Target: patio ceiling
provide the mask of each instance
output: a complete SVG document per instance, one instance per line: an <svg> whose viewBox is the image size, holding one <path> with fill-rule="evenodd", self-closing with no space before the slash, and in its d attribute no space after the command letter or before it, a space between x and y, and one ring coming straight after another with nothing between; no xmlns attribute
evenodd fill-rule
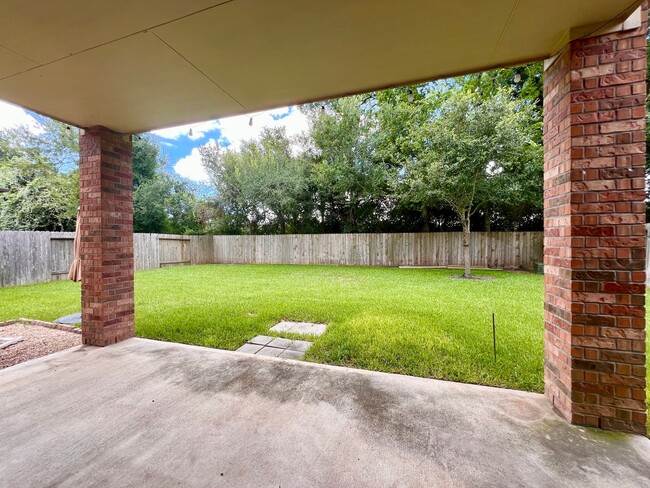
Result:
<svg viewBox="0 0 650 488"><path fill-rule="evenodd" d="M329 0L135 0L113 0L109 2L30 0L0 0L0 98L80 127L102 125L123 133L137 133L149 130L427 80L546 58L556 53L568 40L598 32L623 21L638 7L639 0Z"/></svg>

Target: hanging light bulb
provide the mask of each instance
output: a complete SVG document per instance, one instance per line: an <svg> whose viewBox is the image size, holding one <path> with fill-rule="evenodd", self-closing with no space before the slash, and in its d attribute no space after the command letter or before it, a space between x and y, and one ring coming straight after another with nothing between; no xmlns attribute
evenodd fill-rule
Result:
<svg viewBox="0 0 650 488"><path fill-rule="evenodd" d="M517 71L514 76L514 82L516 83L520 83L522 78L520 73Z"/></svg>
<svg viewBox="0 0 650 488"><path fill-rule="evenodd" d="M322 113L323 112L324 114L325 110L325 105L321 105L320 109Z"/></svg>
<svg viewBox="0 0 650 488"><path fill-rule="evenodd" d="M249 124L249 126L253 126L253 119L254 118L250 117L249 122L248 126Z"/></svg>
<svg viewBox="0 0 650 488"><path fill-rule="evenodd" d="M410 88L407 93L407 99L409 103L412 103L414 100L414 94L412 90Z"/></svg>
<svg viewBox="0 0 650 488"><path fill-rule="evenodd" d="M191 127L189 131L189 136L192 137L193 135L193 131Z"/></svg>

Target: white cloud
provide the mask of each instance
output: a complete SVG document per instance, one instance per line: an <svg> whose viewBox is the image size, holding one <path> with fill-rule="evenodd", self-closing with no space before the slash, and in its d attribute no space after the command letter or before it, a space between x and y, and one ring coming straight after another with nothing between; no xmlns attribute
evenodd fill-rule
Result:
<svg viewBox="0 0 650 488"><path fill-rule="evenodd" d="M263 128L268 127L285 127L287 135L291 137L308 130L308 120L296 107L288 107L269 111L261 112L245 115L226 118L208 122L161 130L153 132L162 137L172 139L189 134L189 129L192 128L193 139L198 139L197 134L204 134L217 128L220 132L219 144L230 149L236 150L240 148L243 141L259 138ZM193 148L190 154L182 158L174 165L174 169L177 174L195 181L208 182L209 178L202 166L198 148ZM276 120L279 115L286 115ZM253 125L249 125L252 117Z"/></svg>
<svg viewBox="0 0 650 488"><path fill-rule="evenodd" d="M189 137L192 140L197 140L203 138L209 132L213 131L218 128L218 121L213 120L204 122L174 127L152 131L152 133L165 139L176 140L183 136ZM193 133L190 135L190 131Z"/></svg>
<svg viewBox="0 0 650 488"><path fill-rule="evenodd" d="M306 117L295 107L288 107L275 110L255 113L244 116L238 116L221 119L217 121L221 134L219 141L221 145L226 146L230 149L238 150L243 141L259 138L263 128L268 127L286 127L286 132L289 137L297 135L308 129L308 122ZM284 115L289 114L276 120L274 116ZM253 126L249 125L251 117L253 120Z"/></svg>
<svg viewBox="0 0 650 488"><path fill-rule="evenodd" d="M209 178L202 165L201 161L201 157L199 153L199 148L194 147L188 156L182 157L174 166L174 171L181 176L194 181L203 182L208 182Z"/></svg>
<svg viewBox="0 0 650 488"><path fill-rule="evenodd" d="M41 126L34 117L30 115L27 111L19 107L0 100L0 129L10 128L19 125L24 125L29 127L33 130L37 132L41 131Z"/></svg>

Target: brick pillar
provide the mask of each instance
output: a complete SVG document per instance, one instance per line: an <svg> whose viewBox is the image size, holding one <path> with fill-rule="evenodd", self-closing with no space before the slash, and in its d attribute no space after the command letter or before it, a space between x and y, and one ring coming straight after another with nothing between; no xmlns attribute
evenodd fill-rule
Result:
<svg viewBox="0 0 650 488"><path fill-rule="evenodd" d="M130 136L115 133L107 129L100 127L82 131L80 138L80 196L82 299L82 336L84 344L103 346L118 342L134 336L134 294L132 174L132 146Z"/></svg>
<svg viewBox="0 0 650 488"><path fill-rule="evenodd" d="M544 86L544 114L545 176L544 180L545 238L545 377L546 393L556 409L572 423L642 434L646 433L645 304L645 129L646 21L640 28L573 41L546 68Z"/></svg>

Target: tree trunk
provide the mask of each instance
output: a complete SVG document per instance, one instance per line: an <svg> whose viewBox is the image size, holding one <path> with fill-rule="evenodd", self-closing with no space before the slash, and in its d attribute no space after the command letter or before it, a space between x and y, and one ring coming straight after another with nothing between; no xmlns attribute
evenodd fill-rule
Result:
<svg viewBox="0 0 650 488"><path fill-rule="evenodd" d="M430 232L429 214L428 209L425 205L424 207L423 205L421 213L421 217L423 222L423 232Z"/></svg>
<svg viewBox="0 0 650 488"><path fill-rule="evenodd" d="M491 213L490 204L486 201L483 206L484 227L484 231L487 232L491 232Z"/></svg>
<svg viewBox="0 0 650 488"><path fill-rule="evenodd" d="M464 268L464 272L463 276L466 278L471 278L471 268L470 245L470 219L469 212L464 212L461 219L462 223L463 235L463 250Z"/></svg>
<svg viewBox="0 0 650 488"><path fill-rule="evenodd" d="M286 224L285 219L283 213L279 212L277 213L279 226L280 228L280 232L282 235L286 234Z"/></svg>

